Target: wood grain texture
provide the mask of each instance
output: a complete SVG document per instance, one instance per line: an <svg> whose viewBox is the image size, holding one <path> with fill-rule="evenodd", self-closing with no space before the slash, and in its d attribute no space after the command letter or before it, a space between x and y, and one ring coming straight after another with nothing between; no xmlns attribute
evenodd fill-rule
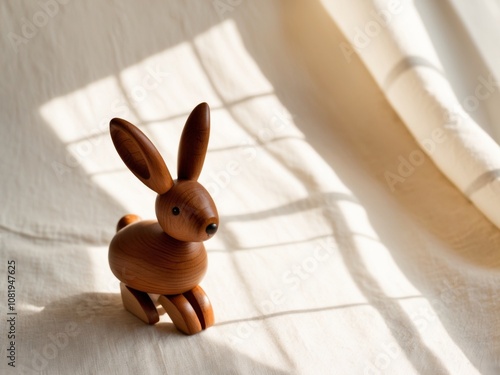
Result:
<svg viewBox="0 0 500 375"><path fill-rule="evenodd" d="M184 293L183 294L190 303L194 309L197 315L201 325L203 329L208 328L214 324L214 316L212 306L210 301L208 297L204 291L199 285L189 291Z"/></svg>
<svg viewBox="0 0 500 375"><path fill-rule="evenodd" d="M122 299L123 304L126 310L127 310L137 317L143 321L148 324L156 324L159 320L159 315L157 310L153 302L147 293L141 292L128 287L124 284L120 282L120 287Z"/></svg>
<svg viewBox="0 0 500 375"><path fill-rule="evenodd" d="M206 251L202 242L187 242L179 241L166 234L156 221L139 221L124 228L115 234L111 242L108 257L111 270L120 281L135 289L149 293L164 294L180 294L193 288L202 280L207 268L207 258Z"/></svg>
<svg viewBox="0 0 500 375"><path fill-rule="evenodd" d="M210 112L207 103L201 103L191 113L182 132L179 149L178 179L174 181L160 154L149 139L138 128L123 119L113 119L110 123L110 130L114 145L123 161L136 177L158 194L155 205L157 221L143 221L136 215L126 215L119 220L116 233L110 244L108 258L111 270L121 282L122 301L126 309L148 324L155 324L159 319L158 310L148 294L158 294L160 302L178 329L187 334L194 334L213 325L214 317L211 303L199 284L207 270L207 255L203 242L215 234L219 224L217 209L208 191L197 181L202 169L208 145L210 126Z"/></svg>
<svg viewBox="0 0 500 375"><path fill-rule="evenodd" d="M166 233L175 238L181 241L204 241L209 239L214 233L207 232L207 227L212 224L218 226L219 222L217 209L207 190L202 185L195 181L177 180L167 194L159 195L156 201L156 215L159 223ZM177 208L178 214L173 213L173 208Z"/></svg>
<svg viewBox="0 0 500 375"><path fill-rule="evenodd" d="M115 148L125 164L132 172L139 179L150 188L159 194L165 193L172 186L173 181L165 162L156 148L143 132L127 121L119 118L113 118L110 123L110 132Z"/></svg>
<svg viewBox="0 0 500 375"><path fill-rule="evenodd" d="M187 120L182 133L178 153L178 164L177 171L179 180L197 180L201 172L205 158L209 140L210 128L210 110L207 103L201 103L193 110Z"/></svg>
<svg viewBox="0 0 500 375"><path fill-rule="evenodd" d="M171 296L159 296L159 301L167 313L178 330L186 334L191 335L199 332L203 329L194 308L191 305L185 296L181 294L177 295Z"/></svg>
<svg viewBox="0 0 500 375"><path fill-rule="evenodd" d="M191 290L182 294L173 296L163 295L159 297L158 301L162 305L176 327L182 332L189 335L197 333L204 329L208 328L214 324L214 316L212 307L210 301L202 288L199 285Z"/></svg>

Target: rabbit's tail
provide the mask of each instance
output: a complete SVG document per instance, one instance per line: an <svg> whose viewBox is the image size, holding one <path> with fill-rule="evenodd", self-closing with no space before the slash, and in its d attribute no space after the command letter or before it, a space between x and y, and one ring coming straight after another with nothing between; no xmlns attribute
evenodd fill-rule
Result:
<svg viewBox="0 0 500 375"><path fill-rule="evenodd" d="M117 224L116 231L118 231L128 225L141 220L142 219L138 216L133 214L127 214L120 219Z"/></svg>

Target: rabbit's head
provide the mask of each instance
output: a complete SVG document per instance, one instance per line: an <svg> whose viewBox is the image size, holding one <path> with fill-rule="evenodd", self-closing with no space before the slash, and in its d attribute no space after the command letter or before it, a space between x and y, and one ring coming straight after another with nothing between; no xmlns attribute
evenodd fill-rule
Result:
<svg viewBox="0 0 500 375"><path fill-rule="evenodd" d="M210 113L209 106L205 103L200 103L191 113L187 120L183 130L178 151L177 180L173 180L167 167L162 157L150 140L135 126L124 120L116 118L111 120L110 125L111 136L116 149L124 162L137 178L158 194L156 201L156 213L159 224L166 233L176 239L182 241L197 242L207 240L217 231L219 223L217 210L213 201L207 190L197 181L202 169L208 144L210 129Z"/></svg>

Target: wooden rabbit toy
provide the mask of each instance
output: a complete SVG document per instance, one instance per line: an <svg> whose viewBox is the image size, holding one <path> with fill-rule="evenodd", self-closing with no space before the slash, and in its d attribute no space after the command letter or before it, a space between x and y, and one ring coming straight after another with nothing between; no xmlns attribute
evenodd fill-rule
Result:
<svg viewBox="0 0 500 375"><path fill-rule="evenodd" d="M159 152L143 132L125 120L116 118L110 121L110 132L115 148L124 162L136 177L158 194L155 205L157 220L142 220L136 215L126 215L118 222L117 231L109 246L109 262L111 270L120 281L122 300L126 309L148 324L154 324L160 321L154 295L159 295L157 300L167 312L177 329L186 334L195 334L213 325L214 319L211 303L199 283L207 270L207 255L203 242L215 235L219 224L217 209L207 190L197 181L202 169L208 144L210 128L210 111L207 103L201 103L189 115L181 136L177 164L178 180L173 180L167 167Z"/></svg>

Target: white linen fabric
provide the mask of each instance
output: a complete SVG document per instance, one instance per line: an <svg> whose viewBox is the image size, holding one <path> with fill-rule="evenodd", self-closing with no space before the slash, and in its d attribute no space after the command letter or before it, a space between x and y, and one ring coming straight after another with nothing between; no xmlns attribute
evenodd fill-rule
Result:
<svg viewBox="0 0 500 375"><path fill-rule="evenodd" d="M454 3L425 1L419 2L397 0L393 1L362 1L351 3L344 1L324 1L331 15L349 38L354 48L344 47L343 51L348 60L353 52L358 52L378 84L420 145L448 178L477 205L480 210L498 226L500 225L500 149L492 137L496 135L500 121L500 101L498 68L489 70L490 55L497 57L498 48L489 48L481 55L486 57L481 60L475 50L480 43L472 44L470 35L477 35L479 31L467 33L463 31L464 26L460 22L460 10L465 21L464 25L471 24L468 14L473 6L464 1ZM475 11L484 17L476 17L476 23L491 23L490 18L480 11ZM499 19L500 7L499 3L489 2L490 8L496 11L496 26ZM486 29L500 36L499 26ZM390 181L394 184L400 181L397 177Z"/></svg>
<svg viewBox="0 0 500 375"><path fill-rule="evenodd" d="M333 1L266 1L162 2L44 0L39 2L4 2L0 5L1 53L0 99L2 199L0 218L2 331L0 368L2 373L87 374L497 374L500 370L500 233L498 227L498 148L495 139L495 101L499 99L494 70L481 70L486 43L474 50L477 34L463 18L461 4L435 5L431 2ZM122 117L138 125L160 150L174 177L179 136L189 112L201 101L211 106L212 129L208 153L200 180L212 194L220 213L220 230L206 244L210 265L202 285L213 303L216 326L189 338L177 332L165 314L156 326L147 326L122 308L118 282L107 264L107 248L119 218L127 212L154 219L154 193L133 176L115 152L107 129L110 118ZM8 262L15 262L15 279L8 279ZM467 54L454 38L470 41Z"/></svg>

